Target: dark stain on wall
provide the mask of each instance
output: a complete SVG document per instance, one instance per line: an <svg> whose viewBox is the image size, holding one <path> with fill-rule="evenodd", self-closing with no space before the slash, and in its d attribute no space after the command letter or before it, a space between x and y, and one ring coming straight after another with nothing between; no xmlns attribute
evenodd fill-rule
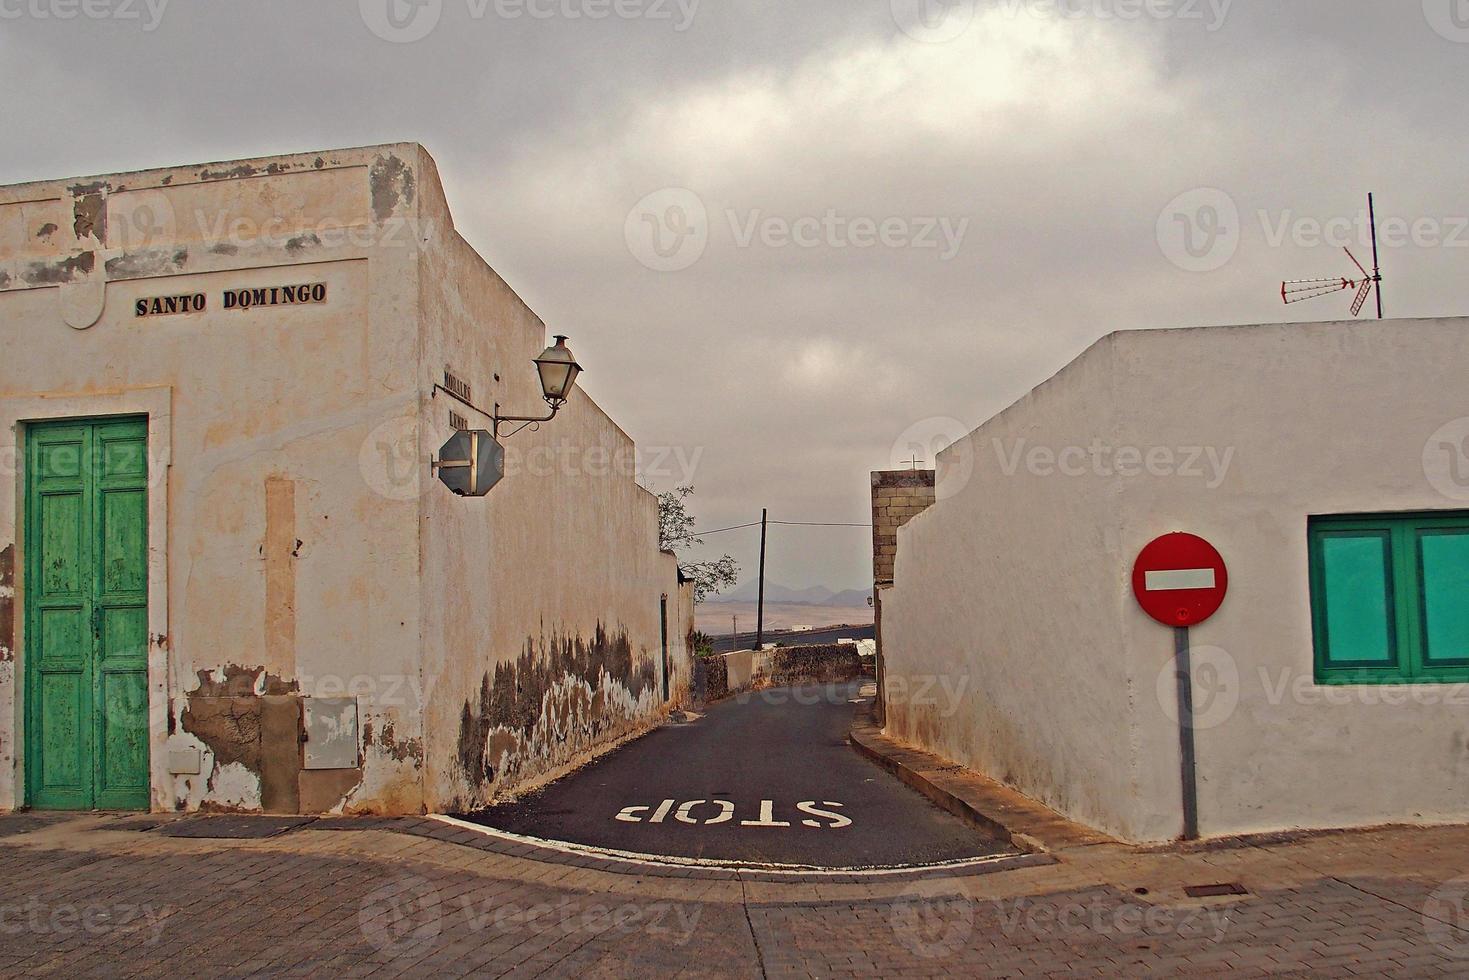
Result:
<svg viewBox="0 0 1469 980"><path fill-rule="evenodd" d="M14 544L0 550L0 661L9 661L13 659L14 642Z"/></svg>
<svg viewBox="0 0 1469 980"><path fill-rule="evenodd" d="M580 679L596 695L605 683L621 685L635 699L656 684L656 672L652 663L637 661L625 630L612 635L599 623L590 643L582 637L553 636L543 645L529 638L517 660L502 663L484 674L477 706L466 700L462 710L458 759L470 787L477 792L497 780L490 749L490 735L499 728L517 734L522 741L528 740L542 719L547 702L546 695L555 684L570 678ZM600 724L602 719L593 717L592 724Z"/></svg>
<svg viewBox="0 0 1469 980"><path fill-rule="evenodd" d="M48 222L39 229L35 237L38 239L49 239L59 230L57 225Z"/></svg>
<svg viewBox="0 0 1469 980"><path fill-rule="evenodd" d="M58 285L68 283L91 274L95 267L96 254L90 251L76 254L58 262L49 262L31 263L24 277L27 282L33 285Z"/></svg>
<svg viewBox="0 0 1469 980"><path fill-rule="evenodd" d="M109 260L104 264L109 279L117 279L147 277L183 271L189 256L187 249L179 249L175 251L161 250L153 250L129 253Z"/></svg>
<svg viewBox="0 0 1469 980"><path fill-rule="evenodd" d="M206 169L199 171L199 179L209 181L246 178L257 176L262 172L253 166L243 164L229 170L221 171L213 171Z"/></svg>
<svg viewBox="0 0 1469 980"><path fill-rule="evenodd" d="M320 247L322 243L318 236L312 232L289 239L285 246L288 253L297 254L310 247Z"/></svg>
<svg viewBox="0 0 1469 980"><path fill-rule="evenodd" d="M376 218L379 222L389 219L400 204L411 205L415 195L415 181L413 173L404 161L395 156L378 157L370 171L370 180L373 210Z"/></svg>
<svg viewBox="0 0 1469 980"><path fill-rule="evenodd" d="M394 760L401 762L412 759L421 766L423 759L423 748L421 739L415 738L397 739L393 722L389 721L385 723L380 733L376 732L372 720L367 720L363 726L363 741L365 747L371 747L375 745Z"/></svg>

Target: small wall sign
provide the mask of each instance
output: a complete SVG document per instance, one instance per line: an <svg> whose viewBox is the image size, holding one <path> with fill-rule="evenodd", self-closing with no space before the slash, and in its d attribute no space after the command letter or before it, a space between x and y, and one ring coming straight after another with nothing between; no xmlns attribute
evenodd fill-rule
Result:
<svg viewBox="0 0 1469 980"><path fill-rule="evenodd" d="M227 310L247 310L257 307L266 307L325 304L328 296L327 285L322 283L270 287L248 288L225 290L222 295L222 307ZM204 292L169 296L141 298L135 302L135 316L142 318L207 312L208 300Z"/></svg>
<svg viewBox="0 0 1469 980"><path fill-rule="evenodd" d="M135 315L140 318L204 312L207 308L207 296L203 293L196 293L162 297L143 298L135 302Z"/></svg>
<svg viewBox="0 0 1469 980"><path fill-rule="evenodd" d="M327 299L327 285L322 283L287 286L226 290L223 295L223 308L245 310L257 307L270 307L290 305L323 304Z"/></svg>

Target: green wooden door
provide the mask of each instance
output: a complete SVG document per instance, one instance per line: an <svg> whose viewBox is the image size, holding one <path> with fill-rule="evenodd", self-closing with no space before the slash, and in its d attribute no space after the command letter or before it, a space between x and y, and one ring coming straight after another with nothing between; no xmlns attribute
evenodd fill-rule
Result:
<svg viewBox="0 0 1469 980"><path fill-rule="evenodd" d="M147 558L148 453L145 419L37 424L27 427L26 546L26 747L27 803L39 809L145 809L149 808Z"/></svg>

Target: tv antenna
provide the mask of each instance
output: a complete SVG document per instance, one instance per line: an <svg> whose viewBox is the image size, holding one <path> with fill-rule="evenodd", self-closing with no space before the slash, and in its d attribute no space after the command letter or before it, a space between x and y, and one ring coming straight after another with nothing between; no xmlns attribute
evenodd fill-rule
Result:
<svg viewBox="0 0 1469 980"><path fill-rule="evenodd" d="M1350 311L1354 317L1358 316L1375 290L1378 319L1384 319L1381 284L1382 280L1379 257L1374 195L1368 194L1368 210L1371 233L1373 271L1369 274L1348 247L1344 249L1361 274L1360 278L1333 278L1286 281L1282 283L1281 294L1284 303L1288 305L1343 291L1356 290Z"/></svg>

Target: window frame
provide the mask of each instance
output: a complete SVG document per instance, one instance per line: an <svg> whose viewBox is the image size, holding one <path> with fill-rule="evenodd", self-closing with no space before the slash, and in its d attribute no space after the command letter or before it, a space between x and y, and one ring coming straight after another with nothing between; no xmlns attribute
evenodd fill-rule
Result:
<svg viewBox="0 0 1469 980"><path fill-rule="evenodd" d="M1446 684L1469 682L1469 653L1459 663L1429 664L1427 657L1427 600L1422 541L1427 536L1458 530L1469 536L1469 511L1439 511L1309 517L1308 524L1308 554L1315 682L1324 686ZM1390 629L1395 658L1393 663L1375 667L1362 663L1334 664L1330 659L1330 640L1327 619L1328 597L1325 586L1324 542L1331 538L1354 534L1373 532L1384 536L1387 543L1386 567Z"/></svg>

